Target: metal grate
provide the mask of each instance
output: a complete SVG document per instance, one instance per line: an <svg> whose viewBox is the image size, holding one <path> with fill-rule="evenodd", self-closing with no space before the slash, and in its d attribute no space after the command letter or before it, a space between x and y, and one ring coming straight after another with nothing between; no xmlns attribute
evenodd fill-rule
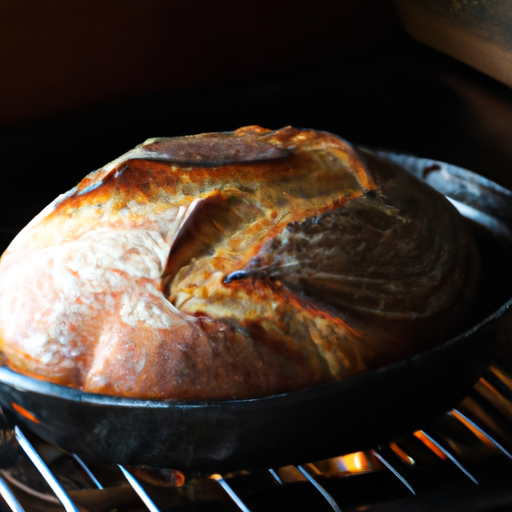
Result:
<svg viewBox="0 0 512 512"><path fill-rule="evenodd" d="M157 512L198 510L216 512L221 510L251 512L279 510L316 510L335 511L361 509L378 512L408 510L414 503L414 510L489 510L512 503L512 493L507 476L512 469L512 380L494 364L467 398L428 428L369 451L346 455L304 465L225 475L215 474L210 477L184 482L179 472L158 472L142 468L89 468L77 456L64 452L16 426L2 429L0 448L0 510L17 512L64 511L70 512L143 511Z"/></svg>

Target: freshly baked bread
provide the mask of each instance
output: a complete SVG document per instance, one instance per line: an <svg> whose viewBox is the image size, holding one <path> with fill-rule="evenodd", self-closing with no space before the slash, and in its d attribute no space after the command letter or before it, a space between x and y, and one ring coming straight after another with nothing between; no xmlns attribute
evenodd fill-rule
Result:
<svg viewBox="0 0 512 512"><path fill-rule="evenodd" d="M288 128L272 131L257 127L245 127L230 133L215 133L176 138L151 139L84 179L77 187L53 201L17 236L0 261L0 348L9 366L20 373L93 392L153 399L206 400L258 397L305 388L350 376L404 358L457 334L475 290L479 259L463 219L445 198L406 171L328 133Z"/></svg>

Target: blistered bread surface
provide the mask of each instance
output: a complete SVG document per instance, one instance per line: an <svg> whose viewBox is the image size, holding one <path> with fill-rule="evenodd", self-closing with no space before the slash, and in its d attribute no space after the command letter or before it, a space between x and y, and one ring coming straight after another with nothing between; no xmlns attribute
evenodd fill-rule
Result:
<svg viewBox="0 0 512 512"><path fill-rule="evenodd" d="M461 217L443 197L406 172L325 132L289 128L273 131L248 126L233 132L150 140L85 178L79 185L50 204L15 239L0 261L0 346L8 365L20 373L93 392L153 399L206 400L258 397L305 388L347 377L403 358L456 334L474 290L478 264L475 249Z"/></svg>

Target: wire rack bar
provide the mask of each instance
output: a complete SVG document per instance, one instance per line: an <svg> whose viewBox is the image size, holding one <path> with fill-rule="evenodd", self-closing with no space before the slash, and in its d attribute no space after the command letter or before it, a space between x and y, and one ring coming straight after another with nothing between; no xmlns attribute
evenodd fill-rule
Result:
<svg viewBox="0 0 512 512"><path fill-rule="evenodd" d="M11 510L13 512L25 512L23 508L14 495L11 490L6 481L0 476L0 494L4 500Z"/></svg>
<svg viewBox="0 0 512 512"><path fill-rule="evenodd" d="M439 443L424 431L422 429L420 432L438 449L453 463L455 464L457 468L463 472L474 484L478 485L478 481L476 479L457 459L447 450Z"/></svg>
<svg viewBox="0 0 512 512"><path fill-rule="evenodd" d="M74 454L73 453L73 458L84 472L86 473L88 477L96 487L97 488L101 490L103 487L92 472L90 470L78 455Z"/></svg>
<svg viewBox="0 0 512 512"><path fill-rule="evenodd" d="M399 479L402 484L414 495L417 495L413 488L408 482L403 475L401 475L398 471L393 465L389 463L385 457L377 451L373 450L374 455L394 476Z"/></svg>
<svg viewBox="0 0 512 512"><path fill-rule="evenodd" d="M250 510L243 502L226 481L220 474L211 475L211 478L219 483L224 490L238 507L242 512L251 512Z"/></svg>
<svg viewBox="0 0 512 512"><path fill-rule="evenodd" d="M161 512L158 508L154 503L145 490L133 475L121 465L117 465L123 474L137 494L146 506L150 512Z"/></svg>
<svg viewBox="0 0 512 512"><path fill-rule="evenodd" d="M502 453L508 458L512 461L512 454L508 451L493 437L486 431L481 427L457 409L452 409L448 414L452 417L460 421L459 415L464 421L460 422L467 427L466 422L477 431L486 438Z"/></svg>
<svg viewBox="0 0 512 512"><path fill-rule="evenodd" d="M296 466L299 470L308 480L322 495L327 501L335 512L342 512L335 500L332 497L323 486L320 485L315 478L310 475L302 465Z"/></svg>
<svg viewBox="0 0 512 512"><path fill-rule="evenodd" d="M14 430L16 438L21 447L51 488L67 512L79 512L79 510L72 501L60 483L49 469L37 452L27 439L19 428L15 425Z"/></svg>
<svg viewBox="0 0 512 512"><path fill-rule="evenodd" d="M283 485L283 481L282 480L279 476L275 470L271 469L268 469L269 472L278 484Z"/></svg>

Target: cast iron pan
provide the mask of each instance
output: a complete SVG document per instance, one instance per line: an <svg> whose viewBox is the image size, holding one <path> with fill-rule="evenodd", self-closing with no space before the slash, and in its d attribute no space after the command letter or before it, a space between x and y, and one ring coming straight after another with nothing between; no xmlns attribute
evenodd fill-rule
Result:
<svg viewBox="0 0 512 512"><path fill-rule="evenodd" d="M380 154L401 164L450 197L459 209L473 224L483 264L480 323L454 339L404 361L351 378L305 390L257 399L214 402L182 402L139 400L92 394L19 375L5 367L0 367L0 404L14 413L17 421L27 426L47 441L54 443L92 463L140 465L178 469L188 474L199 474L304 463L372 447L425 426L464 397L487 368L492 359L498 339L508 335L504 327L511 308L512 285L507 279L508 248L512 246L512 193L473 173L447 164L382 151Z"/></svg>

